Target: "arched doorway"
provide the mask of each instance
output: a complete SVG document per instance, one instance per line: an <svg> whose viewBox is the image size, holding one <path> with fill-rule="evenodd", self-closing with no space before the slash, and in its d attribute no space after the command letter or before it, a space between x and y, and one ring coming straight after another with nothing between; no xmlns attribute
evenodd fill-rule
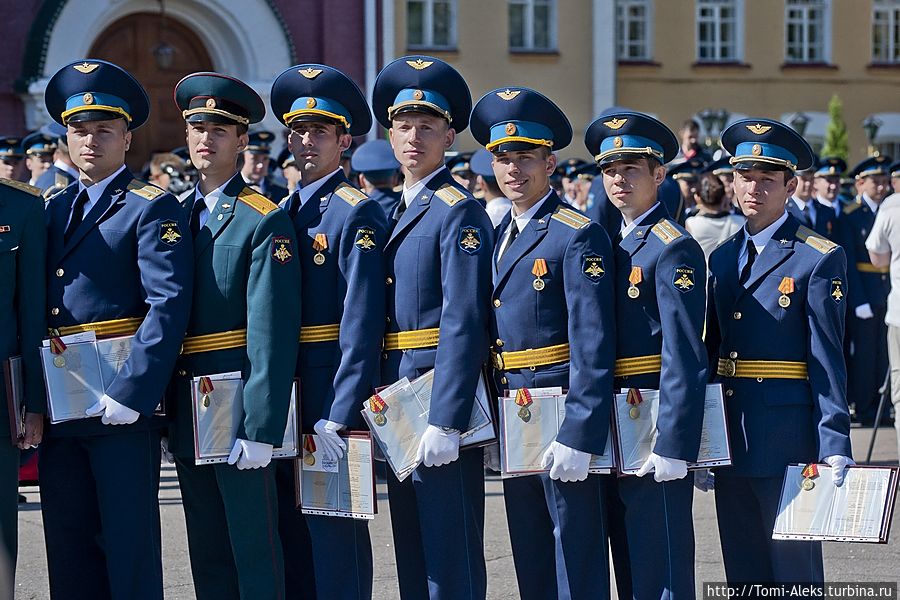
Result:
<svg viewBox="0 0 900 600"><path fill-rule="evenodd" d="M88 56L113 62L127 70L138 79L147 91L151 104L150 118L146 124L134 132L131 148L127 156L128 167L138 175L153 152L167 151L184 144L184 122L173 100L173 87L184 76L192 72L213 70L213 63L203 43L193 31L179 22L153 13L132 13L114 22L96 37ZM164 44L171 52L153 52ZM169 62L156 54L169 54Z"/></svg>

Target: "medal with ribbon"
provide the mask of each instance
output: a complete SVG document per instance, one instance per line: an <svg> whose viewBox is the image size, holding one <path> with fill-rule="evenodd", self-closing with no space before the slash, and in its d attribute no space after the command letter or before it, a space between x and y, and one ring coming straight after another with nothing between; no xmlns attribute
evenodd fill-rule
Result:
<svg viewBox="0 0 900 600"><path fill-rule="evenodd" d="M320 266L324 264L325 260L325 256L323 252L328 248L328 244L327 235L324 233L317 233L313 241L313 249L317 251L313 258L315 264Z"/></svg>
<svg viewBox="0 0 900 600"><path fill-rule="evenodd" d="M782 294L778 300L779 307L786 308L790 306L791 302L789 295L795 291L795 283L793 278L789 277L783 277L778 289Z"/></svg>
<svg viewBox="0 0 900 600"><path fill-rule="evenodd" d="M642 282L643 278L642 273L642 268L638 266L633 266L628 278L630 285L627 291L628 298L635 299L640 296L640 291L637 287L638 284Z"/></svg>
<svg viewBox="0 0 900 600"><path fill-rule="evenodd" d="M211 379L205 376L200 378L198 387L200 392L202 396L202 403L204 407L210 407L210 395L214 388Z"/></svg>
<svg viewBox="0 0 900 600"><path fill-rule="evenodd" d="M303 460L306 465L311 466L315 465L316 460L314 454L316 451L316 444L313 435L304 435L304 443L303 447L305 452Z"/></svg>
<svg viewBox="0 0 900 600"><path fill-rule="evenodd" d="M534 289L537 291L542 291L545 287L545 283L542 277L548 273L548 270L546 260L542 258L534 259L532 274L536 277L532 284Z"/></svg>
<svg viewBox="0 0 900 600"><path fill-rule="evenodd" d="M53 363L56 368L63 368L66 364L66 360L63 354L67 347L60 337L55 336L50 338L50 351L54 356Z"/></svg>
<svg viewBox="0 0 900 600"><path fill-rule="evenodd" d="M810 491L815 487L815 483L813 481L818 475L818 465L814 463L810 463L804 468L801 474L804 478L801 484L801 488L805 491Z"/></svg>
<svg viewBox="0 0 900 600"><path fill-rule="evenodd" d="M377 426L382 426L386 424L387 420L385 415L383 414L387 407L387 406L383 399L377 394L376 394L369 398L369 408L375 415L374 421Z"/></svg>
<svg viewBox="0 0 900 600"><path fill-rule="evenodd" d="M629 388L627 395L627 402L631 407L629 410L629 417L632 419L638 419L640 415L640 410L639 405L644 401L638 388Z"/></svg>
<svg viewBox="0 0 900 600"><path fill-rule="evenodd" d="M528 408L533 402L532 396L527 388L522 388L516 391L515 404L520 407L517 414L520 419L527 423L530 419L532 415L530 409Z"/></svg>

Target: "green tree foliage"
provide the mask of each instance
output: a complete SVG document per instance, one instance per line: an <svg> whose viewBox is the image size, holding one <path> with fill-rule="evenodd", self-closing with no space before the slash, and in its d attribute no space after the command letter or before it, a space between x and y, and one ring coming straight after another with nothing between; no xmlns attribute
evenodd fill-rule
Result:
<svg viewBox="0 0 900 600"><path fill-rule="evenodd" d="M849 148L847 128L843 118L842 109L842 102L837 95L833 95L829 102L828 110L829 116L829 121L827 125L823 147L821 153L822 156L833 157L838 157L846 161L849 156Z"/></svg>

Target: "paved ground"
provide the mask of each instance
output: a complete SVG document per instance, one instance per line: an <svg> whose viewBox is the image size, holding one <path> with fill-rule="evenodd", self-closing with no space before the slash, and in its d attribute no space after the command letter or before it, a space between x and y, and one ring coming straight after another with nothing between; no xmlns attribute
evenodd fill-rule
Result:
<svg viewBox="0 0 900 600"><path fill-rule="evenodd" d="M900 532L895 531L888 545L825 543L826 575L832 581L900 581ZM170 600L186 600L194 597L187 561L186 541L180 495L174 468L165 468L163 472L160 499L162 511L166 598ZM20 548L16 600L42 600L49 598L46 574L46 562L43 543L39 493L36 489L25 488L28 504L20 506L19 523ZM485 550L489 581L489 598L498 600L518 598L506 525L501 484L498 478L489 478L487 482L486 545ZM724 574L715 521L715 509L712 494L695 494L694 515L697 549L696 560L698 585L704 581L722 581ZM372 524L373 549L380 559L376 566L374 595L377 600L397 599L398 593L385 485L379 487L380 514ZM892 430L882 430L878 433L873 461L880 464L897 464L897 448ZM871 434L870 429L853 429L852 434L855 453L858 459L865 456Z"/></svg>

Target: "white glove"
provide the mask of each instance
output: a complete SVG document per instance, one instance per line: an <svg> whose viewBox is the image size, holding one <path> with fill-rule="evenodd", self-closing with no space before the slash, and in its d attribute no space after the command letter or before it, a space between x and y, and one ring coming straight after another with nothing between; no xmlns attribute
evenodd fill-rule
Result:
<svg viewBox="0 0 900 600"><path fill-rule="evenodd" d="M330 461L337 461L343 457L346 445L337 432L345 428L343 424L324 419L320 419L314 426L314 430L319 437L318 441L325 458Z"/></svg>
<svg viewBox="0 0 900 600"><path fill-rule="evenodd" d="M102 415L101 422L107 425L115 425L132 424L140 417L140 413L118 402L107 395L105 393L102 398L84 412L87 417L96 417Z"/></svg>
<svg viewBox="0 0 900 600"><path fill-rule="evenodd" d="M495 443L489 445L484 448L484 455L483 462L486 469L496 472L501 472L499 443Z"/></svg>
<svg viewBox="0 0 900 600"><path fill-rule="evenodd" d="M860 319L864 320L873 318L874 314L871 307L869 303L864 304L856 307L855 310L855 316Z"/></svg>
<svg viewBox="0 0 900 600"><path fill-rule="evenodd" d="M543 469L550 469L549 475L551 479L567 482L573 482L585 480L588 475L588 471L591 455L585 452L564 445L554 440L542 456L541 465Z"/></svg>
<svg viewBox="0 0 900 600"><path fill-rule="evenodd" d="M421 439L417 452L416 460L427 467L445 465L457 460L459 455L459 431L455 430L445 431L439 427L429 424Z"/></svg>
<svg viewBox="0 0 900 600"><path fill-rule="evenodd" d="M241 439L237 439L232 449L227 461L229 465L237 465L237 468L241 470L266 467L271 461L273 450L273 446L267 443L257 442Z"/></svg>
<svg viewBox="0 0 900 600"><path fill-rule="evenodd" d="M683 478L687 475L687 465L686 461L660 456L652 452L649 457L635 475L642 477L651 472L654 472L654 480L657 482L663 482L675 480Z"/></svg>
<svg viewBox="0 0 900 600"><path fill-rule="evenodd" d="M855 461L851 458L840 455L832 455L824 458L824 462L828 464L832 469L832 475L835 486L840 488L843 483L847 466L856 465Z"/></svg>
<svg viewBox="0 0 900 600"><path fill-rule="evenodd" d="M715 489L715 474L709 469L700 469L695 471L694 472L694 487L700 491L707 492Z"/></svg>
<svg viewBox="0 0 900 600"><path fill-rule="evenodd" d="M163 436L165 437L161 437L160 444L162 461L168 464L174 464L175 460L174 454L170 451L169 446L169 441L168 437Z"/></svg>

